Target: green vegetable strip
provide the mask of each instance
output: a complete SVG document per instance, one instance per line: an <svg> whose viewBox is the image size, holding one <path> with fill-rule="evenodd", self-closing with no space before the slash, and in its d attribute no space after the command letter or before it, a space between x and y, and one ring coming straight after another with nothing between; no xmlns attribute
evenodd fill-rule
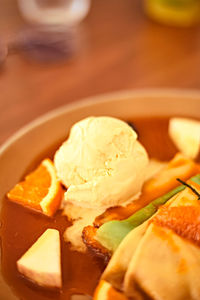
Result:
<svg viewBox="0 0 200 300"><path fill-rule="evenodd" d="M186 188L184 185L181 185L162 196L156 199L149 204L143 208L134 213L133 215L126 219L121 221L117 220L110 221L102 225L97 231L96 236L96 240L100 242L104 247L111 251L115 251L118 246L123 239L130 231L138 226L150 218L154 214L155 214L157 210L160 206L164 204L171 198L178 193L182 191ZM200 174L199 174L189 179L198 184L200 184Z"/></svg>

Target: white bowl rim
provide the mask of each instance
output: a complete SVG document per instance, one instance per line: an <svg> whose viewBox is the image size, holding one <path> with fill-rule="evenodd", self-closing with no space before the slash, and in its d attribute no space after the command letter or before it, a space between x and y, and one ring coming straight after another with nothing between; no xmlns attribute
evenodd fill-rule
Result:
<svg viewBox="0 0 200 300"><path fill-rule="evenodd" d="M123 99L130 98L138 96L140 97L144 96L159 97L163 96L168 97L173 97L177 96L185 98L189 97L195 99L200 99L200 90L196 89L171 88L170 88L143 88L139 89L135 89L121 90L113 92L104 93L96 95L83 98L74 102L63 105L57 108L51 110L45 113L24 125L7 139L0 147L0 156L6 151L8 147L12 144L19 138L25 135L30 130L35 127L39 126L49 120L59 115L64 114L69 111L73 111L79 108L86 107L99 102L104 103L108 102L115 99L115 101L120 101Z"/></svg>

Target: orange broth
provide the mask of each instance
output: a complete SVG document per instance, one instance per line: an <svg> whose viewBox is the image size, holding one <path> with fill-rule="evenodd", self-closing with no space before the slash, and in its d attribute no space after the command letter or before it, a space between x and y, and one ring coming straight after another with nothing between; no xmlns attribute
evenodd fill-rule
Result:
<svg viewBox="0 0 200 300"><path fill-rule="evenodd" d="M88 253L82 254L77 252L71 251L68 244L63 241L63 234L67 226L71 223L59 212L52 218L45 217L41 214L11 202L5 197L2 208L1 215L1 223L2 225L0 230L2 253L1 259L3 276L12 289L15 294L22 300L45 300L49 299L60 300L86 300L91 299L95 288L105 266L101 260ZM18 272L16 266L16 262L29 248L47 228L55 228L59 230L61 235L62 264L63 280L63 289L59 292L40 288L23 278ZM140 118L132 120L139 134L139 140L146 148L150 156L162 160L168 160L172 158L176 152L176 150L168 135L168 118ZM53 155L61 142L55 144L32 163L26 173L34 169L41 160L46 157L53 158ZM81 297L74 295L82 295Z"/></svg>

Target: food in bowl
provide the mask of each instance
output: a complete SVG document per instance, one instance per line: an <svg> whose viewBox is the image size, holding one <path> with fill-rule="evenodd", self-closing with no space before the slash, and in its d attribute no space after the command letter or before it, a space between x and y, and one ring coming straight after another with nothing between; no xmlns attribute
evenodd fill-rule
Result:
<svg viewBox="0 0 200 300"><path fill-rule="evenodd" d="M76 294L88 298L92 297L95 289L95 299L129 299L149 297L158 299L178 299L179 295L187 295L188 299L198 299L190 293L193 287L184 276L185 290L174 293L173 287L166 289L166 285L171 275L178 266L173 263L179 259L188 259L182 252L175 255L166 242L171 241L176 249L179 242L181 251L189 244L191 249L189 263L194 259L193 253L198 253L198 203L200 179L200 166L198 162L200 123L196 119L195 126L194 145L198 144L198 150L176 154L177 150L184 150L184 139L188 150L188 139L184 137L186 132L181 130L181 126L175 126L176 138L173 143L168 134L169 118L149 118L133 120L134 128L124 121L109 117L90 117L75 124L72 128L68 138L56 151L43 159L39 166L33 166L32 171L8 193L4 201L1 218L2 222L1 234L3 253L7 253L2 258L2 271L7 282L12 285L17 295L23 299L72 299ZM162 265L169 271L162 277L161 260L159 256L169 257L169 261ZM175 278L177 286L181 285L180 275ZM162 282L157 289L156 281L157 277ZM197 283L194 295L200 295ZM170 127L170 135L173 136L174 129ZM185 119L185 127L191 120ZM159 254L153 259L156 250Z"/></svg>

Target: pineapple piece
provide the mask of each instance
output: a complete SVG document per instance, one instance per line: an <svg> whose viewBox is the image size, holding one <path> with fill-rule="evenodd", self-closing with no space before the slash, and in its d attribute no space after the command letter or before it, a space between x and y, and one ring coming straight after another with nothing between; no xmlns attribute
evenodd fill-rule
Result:
<svg viewBox="0 0 200 300"><path fill-rule="evenodd" d="M200 121L195 120L186 118L171 118L169 122L169 134L177 148L185 155L192 159L194 159L198 156L200 148Z"/></svg>
<svg viewBox="0 0 200 300"><path fill-rule="evenodd" d="M18 271L22 274L28 279L39 285L44 287L57 288L61 288L62 284L61 268L60 247L60 238L59 231L55 229L47 229L31 247L17 262L17 267Z"/></svg>

